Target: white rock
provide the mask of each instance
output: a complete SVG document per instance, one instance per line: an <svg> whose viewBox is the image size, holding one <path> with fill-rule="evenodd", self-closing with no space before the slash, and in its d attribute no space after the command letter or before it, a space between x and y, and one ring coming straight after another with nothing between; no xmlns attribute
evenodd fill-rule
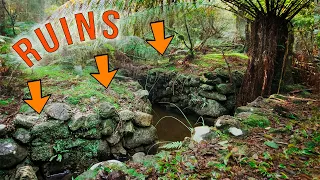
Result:
<svg viewBox="0 0 320 180"><path fill-rule="evenodd" d="M234 127L229 128L228 130L231 134L235 136L239 136L243 135L243 134L242 130Z"/></svg>
<svg viewBox="0 0 320 180"><path fill-rule="evenodd" d="M90 169L90 170L94 170L99 167L104 166L108 166L113 165L117 166L121 167L119 166L123 166L125 165L121 162L117 160L107 160L109 161L105 161L94 164Z"/></svg>
<svg viewBox="0 0 320 180"><path fill-rule="evenodd" d="M206 126L198 126L200 127L195 127L194 129L194 133L192 137L192 141L193 140L199 143L199 142L203 140L203 137L202 136L210 132L210 127Z"/></svg>

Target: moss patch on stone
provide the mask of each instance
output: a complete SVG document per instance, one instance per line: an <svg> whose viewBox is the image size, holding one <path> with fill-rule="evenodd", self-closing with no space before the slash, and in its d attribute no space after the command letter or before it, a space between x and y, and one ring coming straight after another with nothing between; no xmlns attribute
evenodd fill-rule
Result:
<svg viewBox="0 0 320 180"><path fill-rule="evenodd" d="M269 126L270 126L270 122L268 118L267 117L255 114L251 114L248 118L243 121L243 123L251 127L258 127L265 128Z"/></svg>

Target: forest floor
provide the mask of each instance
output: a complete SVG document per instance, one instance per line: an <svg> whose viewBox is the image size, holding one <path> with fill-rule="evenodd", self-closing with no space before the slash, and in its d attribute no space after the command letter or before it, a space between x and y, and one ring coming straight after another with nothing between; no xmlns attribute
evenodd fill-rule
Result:
<svg viewBox="0 0 320 180"><path fill-rule="evenodd" d="M223 180L235 179L299 179L303 180L320 179L320 106L319 95L305 94L298 93L293 95L274 95L264 101L258 105L261 113L265 115L270 123L267 127L263 126L259 127L259 118L255 119L257 124L256 126L252 125L246 129L245 135L240 137L234 137L224 130L212 129L216 136L209 141L203 141L199 143L194 143L188 138L184 140L178 149L172 151L164 150L160 152L151 158L146 156L138 161L130 161L126 163L126 167L121 167L109 166L96 170L92 179L101 179L109 177L123 171L126 176L130 176L133 179L159 179L225 179Z"/></svg>

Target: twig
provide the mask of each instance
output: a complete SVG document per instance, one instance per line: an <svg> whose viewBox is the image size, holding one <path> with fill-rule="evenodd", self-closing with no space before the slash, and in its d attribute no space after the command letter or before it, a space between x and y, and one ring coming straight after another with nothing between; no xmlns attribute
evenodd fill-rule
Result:
<svg viewBox="0 0 320 180"><path fill-rule="evenodd" d="M21 64L21 62L20 62L11 73L10 78L8 82L7 87L10 87L12 79L13 79L13 75L14 73L18 68Z"/></svg>
<svg viewBox="0 0 320 180"><path fill-rule="evenodd" d="M233 82L233 80L231 70L230 64L228 63L227 59L223 50L222 49L222 54L224 59L226 63L228 68L229 78L231 84L234 85Z"/></svg>

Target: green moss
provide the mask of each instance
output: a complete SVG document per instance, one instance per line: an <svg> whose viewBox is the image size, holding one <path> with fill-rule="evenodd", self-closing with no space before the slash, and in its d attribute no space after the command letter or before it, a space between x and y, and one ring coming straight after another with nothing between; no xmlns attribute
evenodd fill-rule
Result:
<svg viewBox="0 0 320 180"><path fill-rule="evenodd" d="M99 140L90 140L92 141L88 141L88 142L84 147L83 145L83 150L89 158L90 157L96 157L98 155L98 151L100 144L101 141Z"/></svg>
<svg viewBox="0 0 320 180"><path fill-rule="evenodd" d="M6 106L10 104L12 101L13 103L14 98L10 98L6 99L0 99L0 106Z"/></svg>
<svg viewBox="0 0 320 180"><path fill-rule="evenodd" d="M48 122L44 122L40 124L35 125L32 129L31 132L32 137L38 137L45 141L46 142L50 142L51 139L61 138L65 138L69 137L70 133L68 129L68 126L65 125L60 123L59 121L50 121Z"/></svg>
<svg viewBox="0 0 320 180"><path fill-rule="evenodd" d="M23 113L28 111L32 109L31 108L28 104L24 104L22 105L21 106L19 112L22 112Z"/></svg>
<svg viewBox="0 0 320 180"><path fill-rule="evenodd" d="M32 147L31 149L32 153L31 152L31 157L33 161L48 161L53 155L54 157L53 149L50 144L46 143L42 143L44 144L41 144L41 146Z"/></svg>
<svg viewBox="0 0 320 180"><path fill-rule="evenodd" d="M267 117L255 114L253 114L248 117L248 118L243 121L243 123L248 125L252 127L258 127L265 128L269 126L270 126L270 122L268 118Z"/></svg>
<svg viewBox="0 0 320 180"><path fill-rule="evenodd" d="M25 72L27 80L35 80L42 79L43 86L42 87L43 95L52 94L56 96L60 96L67 97L66 101L70 104L77 106L81 109L90 105L95 105L92 103L99 102L110 102L119 110L121 103L120 105L119 99L123 99L134 100L134 94L130 91L129 84L114 79L108 88L108 90L103 86L95 79L89 74L97 71L92 68L87 68L83 70L82 75L78 75L72 70L66 70L59 66L55 65L39 67L32 69L26 69ZM28 111L27 106L23 106L21 112ZM30 94L28 88L25 88L24 91L26 95ZM93 97L95 100L91 101ZM127 102L126 100L121 102Z"/></svg>

